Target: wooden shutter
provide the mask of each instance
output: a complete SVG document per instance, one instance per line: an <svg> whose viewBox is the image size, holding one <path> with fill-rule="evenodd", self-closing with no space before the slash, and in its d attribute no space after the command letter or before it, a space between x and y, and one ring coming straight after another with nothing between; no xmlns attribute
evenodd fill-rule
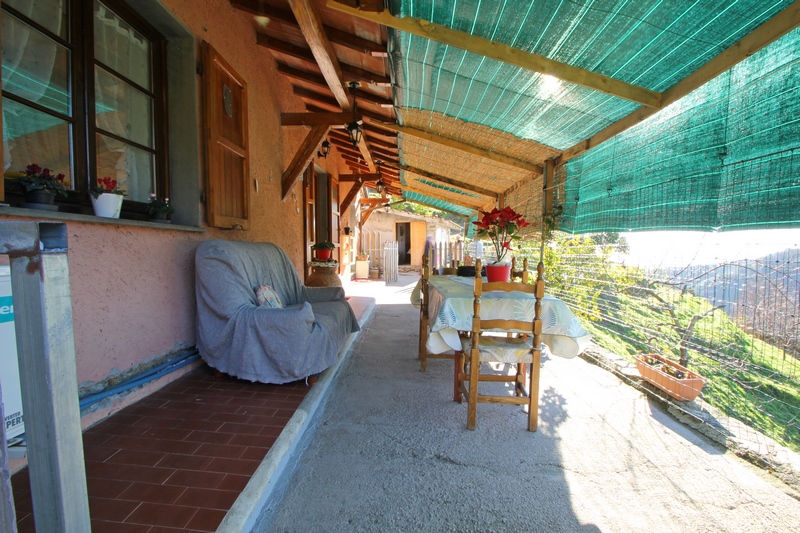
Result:
<svg viewBox="0 0 800 533"><path fill-rule="evenodd" d="M212 227L249 229L249 165L247 111L247 92L246 83L214 49L209 43L203 42L203 85L206 150L206 203L208 223Z"/></svg>

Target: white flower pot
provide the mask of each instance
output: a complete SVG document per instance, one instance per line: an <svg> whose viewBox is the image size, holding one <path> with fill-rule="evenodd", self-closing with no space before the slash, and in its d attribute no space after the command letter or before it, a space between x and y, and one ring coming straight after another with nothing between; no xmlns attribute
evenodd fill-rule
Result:
<svg viewBox="0 0 800 533"><path fill-rule="evenodd" d="M97 198L91 196L92 205L96 216L111 218L119 218L120 216L122 203L124 198L122 195L106 193L102 193Z"/></svg>

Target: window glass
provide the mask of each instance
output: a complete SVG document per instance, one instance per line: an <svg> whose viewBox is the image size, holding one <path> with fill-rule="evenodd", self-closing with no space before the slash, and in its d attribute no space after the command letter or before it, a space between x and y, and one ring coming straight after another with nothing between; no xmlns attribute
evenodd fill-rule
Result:
<svg viewBox="0 0 800 533"><path fill-rule="evenodd" d="M94 1L94 16L95 60L145 89L150 90L151 86L150 74L151 70L150 59L151 44L147 39L100 2Z"/></svg>
<svg viewBox="0 0 800 533"><path fill-rule="evenodd" d="M95 67L95 100L96 126L101 129L147 147L153 147L152 106L152 99L129 84L97 67Z"/></svg>
<svg viewBox="0 0 800 533"><path fill-rule="evenodd" d="M69 2L66 0L2 0L3 5L11 7L33 20L51 32L65 40L68 38L67 27L67 10Z"/></svg>
<svg viewBox="0 0 800 533"><path fill-rule="evenodd" d="M68 87L70 52L57 42L7 13L2 14L2 78L3 90L11 93L65 115L70 115L71 101Z"/></svg>
<svg viewBox="0 0 800 533"><path fill-rule="evenodd" d="M155 166L153 154L126 143L104 135L98 134L96 137L97 159L96 177L101 178L107 176L117 180L120 188L126 190L126 199L143 202L149 201L148 195L155 190L154 170Z"/></svg>
<svg viewBox="0 0 800 533"><path fill-rule="evenodd" d="M30 164L34 163L44 168L48 168L58 173L64 173L66 177L64 183L66 187L73 188L72 176L71 125L55 117L4 97L2 101L3 119L3 140L5 153L4 162L7 175L13 175L24 170Z"/></svg>

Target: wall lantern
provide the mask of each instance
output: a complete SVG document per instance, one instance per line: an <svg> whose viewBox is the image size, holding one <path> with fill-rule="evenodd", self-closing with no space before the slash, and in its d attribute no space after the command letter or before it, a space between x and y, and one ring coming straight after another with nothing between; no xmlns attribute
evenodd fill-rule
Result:
<svg viewBox="0 0 800 533"><path fill-rule="evenodd" d="M376 189L379 194L382 194L384 190L385 186L384 182L380 179L376 182Z"/></svg>
<svg viewBox="0 0 800 533"><path fill-rule="evenodd" d="M330 142L326 140L322 142L321 146L321 150L317 152L317 157L322 158L327 158L330 152L331 146Z"/></svg>
<svg viewBox="0 0 800 533"><path fill-rule="evenodd" d="M350 82L349 85L352 91L353 97L353 121L345 126L351 142L354 147L358 147L362 137L363 131L361 126L357 119L357 110L356 91L360 84L359 82Z"/></svg>

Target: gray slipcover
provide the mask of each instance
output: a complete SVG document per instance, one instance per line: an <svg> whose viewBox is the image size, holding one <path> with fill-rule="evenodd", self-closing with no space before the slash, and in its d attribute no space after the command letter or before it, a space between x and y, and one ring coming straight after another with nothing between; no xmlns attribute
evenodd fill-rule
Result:
<svg viewBox="0 0 800 533"><path fill-rule="evenodd" d="M197 347L203 359L213 368L239 378L266 383L287 383L318 373L335 364L339 352L349 334L359 330L357 319L345 299L342 287L307 287L303 285L286 254L274 244L215 240L208 240L199 245L196 255ZM261 285L270 285L279 297L285 308L275 308L257 305L256 290Z"/></svg>

